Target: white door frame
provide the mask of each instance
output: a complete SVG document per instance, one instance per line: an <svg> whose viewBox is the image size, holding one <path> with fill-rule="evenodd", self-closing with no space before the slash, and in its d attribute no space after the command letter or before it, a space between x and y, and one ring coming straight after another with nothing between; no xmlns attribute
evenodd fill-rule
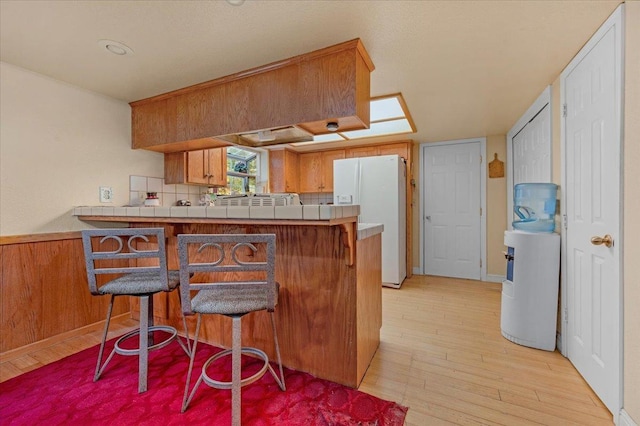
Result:
<svg viewBox="0 0 640 426"><path fill-rule="evenodd" d="M486 164L486 137L474 138L420 144L420 175L423 180L425 175L424 164L427 148L436 146L460 144L479 143L482 163L480 169L481 192L480 197L482 212L480 223L480 241L481 251L480 255L481 263L481 280L485 282L487 278L486 245L486 181L487 177ZM425 246L424 231L426 190L425 185L420 182L421 187L420 194L421 200L419 208L420 216L419 226L420 232L420 273L424 275L426 267L424 262Z"/></svg>
<svg viewBox="0 0 640 426"><path fill-rule="evenodd" d="M513 206L513 190L514 186L513 165L513 140L520 131L539 114L544 107L548 105L550 113L550 117L553 117L553 112L551 101L551 86L548 86L513 126L507 134L506 142L507 146L507 161L506 159L507 172L507 230L512 230ZM550 145L550 169L553 174L553 149ZM548 139L551 146L552 143L552 127L550 122ZM549 182L552 182L552 176L549 176Z"/></svg>
<svg viewBox="0 0 640 426"><path fill-rule="evenodd" d="M624 273L622 254L624 249L623 232L623 212L622 203L624 199L623 174L623 137L622 128L623 122L624 86L623 77L624 62L623 58L624 50L624 21L623 16L624 4L621 4L591 38L563 71L560 78L561 92L560 104L565 106L566 100L565 89L567 76L584 58L610 29L614 26L617 40L615 58L616 75L615 88L617 99L616 108L618 131L618 142L620 146L620 178L619 198L620 202L619 225L617 232L618 238L614 243L620 247L619 274L620 295L619 306L619 330L613 332L619 333L619 370L620 378L618 407L622 409L624 398L624 312L623 293ZM561 343L560 351L567 358L568 340L568 299L569 295L567 289L567 230L566 226L567 214L566 210L567 202L566 190L561 193L561 214L563 226L561 228L561 296L562 300ZM566 122L563 116L560 121L561 127L561 180L562 188L566 188L567 182L567 152ZM612 412L614 419L614 423L617 424L621 411Z"/></svg>

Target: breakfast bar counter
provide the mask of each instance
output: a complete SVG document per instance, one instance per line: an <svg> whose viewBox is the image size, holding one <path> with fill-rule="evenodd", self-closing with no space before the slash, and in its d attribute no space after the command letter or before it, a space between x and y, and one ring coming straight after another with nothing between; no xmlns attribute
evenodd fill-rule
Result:
<svg viewBox="0 0 640 426"><path fill-rule="evenodd" d="M261 207L257 210L252 207L150 207L75 207L73 213L78 219L100 226L97 222L124 223L131 227L164 227L167 240L167 254L169 269L178 269L176 235L202 233L271 233L276 235L276 276L280 289L276 318L283 362L285 366L352 387L358 386L379 344L381 321L381 238L382 226L377 224L357 224L358 206L303 206ZM243 345L263 348L273 360L275 356L270 323L266 312L254 312L243 318ZM155 296L154 315L156 323L169 324L181 330L181 310L177 292ZM201 339L217 346L230 347L231 321L222 315L203 318ZM195 328L195 317L187 317L191 334Z"/></svg>

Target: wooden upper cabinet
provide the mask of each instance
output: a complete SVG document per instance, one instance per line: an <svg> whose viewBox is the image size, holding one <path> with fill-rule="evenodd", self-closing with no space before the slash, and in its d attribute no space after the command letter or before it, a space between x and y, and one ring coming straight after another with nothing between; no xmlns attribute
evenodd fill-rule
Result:
<svg viewBox="0 0 640 426"><path fill-rule="evenodd" d="M347 149L346 154L347 158L366 157L379 155L379 151L377 146L365 146L363 147L356 147Z"/></svg>
<svg viewBox="0 0 640 426"><path fill-rule="evenodd" d="M333 164L334 160L339 159L345 159L345 150L340 149L338 150L332 150L323 152L322 160L323 164L323 183L322 192L333 192Z"/></svg>
<svg viewBox="0 0 640 426"><path fill-rule="evenodd" d="M227 186L227 179L226 148L215 148L213 149L165 154L165 184L190 184L212 186Z"/></svg>
<svg viewBox="0 0 640 426"><path fill-rule="evenodd" d="M347 42L168 93L130 103L132 110L132 149L141 148L168 153L223 146L229 144L215 137L295 125L314 134L327 134L326 124L332 121L338 122L340 131L363 129L369 127L370 72L375 68L359 39Z"/></svg>
<svg viewBox="0 0 640 426"><path fill-rule="evenodd" d="M300 170L299 185L299 192L304 193L310 193L321 192L322 186L322 153L318 152L311 153L299 154L299 166Z"/></svg>
<svg viewBox="0 0 640 426"><path fill-rule="evenodd" d="M347 158L387 155L392 155L396 154L405 159L406 160L409 158L410 142L400 142L391 144L379 145L364 146L349 148L347 150Z"/></svg>
<svg viewBox="0 0 640 426"><path fill-rule="evenodd" d="M142 104L136 107L132 107L132 148L149 148L155 145L171 143L177 139L176 127L177 123L177 103L175 98L167 98L155 102Z"/></svg>
<svg viewBox="0 0 640 426"><path fill-rule="evenodd" d="M198 151L191 151L186 153L187 159L187 176L186 183L205 185L209 183L209 169L208 154L209 150L200 150Z"/></svg>
<svg viewBox="0 0 640 426"><path fill-rule="evenodd" d="M209 173L209 185L216 186L227 186L227 161L226 148L207 149L208 153Z"/></svg>
<svg viewBox="0 0 640 426"><path fill-rule="evenodd" d="M218 130L214 120L219 120L226 115L225 100L225 86L213 86L197 91L189 92L176 97L176 140L188 140L199 139L209 137L215 134L213 132Z"/></svg>
<svg viewBox="0 0 640 426"><path fill-rule="evenodd" d="M304 117L303 121L299 122L299 127L313 134L329 133L326 128L327 121L334 121L338 123L340 131L363 129L369 126L370 118L370 82L369 75L373 65L367 61L368 55L364 58L361 51L357 49L351 49L328 56L321 57L301 63L301 74L299 92L304 101L301 105ZM318 111L323 111L319 116Z"/></svg>
<svg viewBox="0 0 640 426"><path fill-rule="evenodd" d="M299 158L297 153L284 148L283 150L273 150L269 151L269 188L270 192L299 192Z"/></svg>
<svg viewBox="0 0 640 426"><path fill-rule="evenodd" d="M299 155L300 176L299 185L299 193L333 192L333 161L336 159L341 159L345 158L345 150L339 149L319 152L305 153Z"/></svg>
<svg viewBox="0 0 640 426"><path fill-rule="evenodd" d="M411 148L411 143L405 142L400 143L390 144L379 146L378 155L392 155L396 154L405 159L405 160L409 160L410 156L409 155L409 151Z"/></svg>

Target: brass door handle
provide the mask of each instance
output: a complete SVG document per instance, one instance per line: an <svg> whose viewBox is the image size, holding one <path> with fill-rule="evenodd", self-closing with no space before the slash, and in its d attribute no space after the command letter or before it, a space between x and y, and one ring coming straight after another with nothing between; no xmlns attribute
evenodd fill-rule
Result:
<svg viewBox="0 0 640 426"><path fill-rule="evenodd" d="M591 243L594 245L604 245L609 248L613 246L613 238L608 234L607 234L603 237L601 237L595 236L591 238Z"/></svg>

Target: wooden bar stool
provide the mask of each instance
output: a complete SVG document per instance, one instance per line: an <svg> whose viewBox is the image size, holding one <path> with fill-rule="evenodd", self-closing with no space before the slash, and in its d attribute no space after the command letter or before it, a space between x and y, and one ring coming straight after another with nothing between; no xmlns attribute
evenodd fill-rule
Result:
<svg viewBox="0 0 640 426"><path fill-rule="evenodd" d="M274 312L278 297L279 284L275 280L275 234L207 234L205 235L178 235L178 253L180 264L180 278L182 307L184 315L198 314L194 343L192 348L183 401L182 412L186 410L202 381L214 388L232 390L232 425L241 425L241 387L257 381L269 370L282 391L286 389L274 317ZM200 329L202 314L220 314L232 318L232 348L222 351L207 360L204 365L197 381L189 394L189 389ZM246 313L263 310L269 311L273 331L275 350L279 367L279 377L269 363L269 359L265 352L257 348L241 347L241 319ZM217 381L207 375L207 366L230 353L232 357L232 382ZM264 363L261 369L250 377L241 379L241 353L250 354L261 359ZM198 291L192 298L191 291ZM189 274L194 274L191 280Z"/></svg>

